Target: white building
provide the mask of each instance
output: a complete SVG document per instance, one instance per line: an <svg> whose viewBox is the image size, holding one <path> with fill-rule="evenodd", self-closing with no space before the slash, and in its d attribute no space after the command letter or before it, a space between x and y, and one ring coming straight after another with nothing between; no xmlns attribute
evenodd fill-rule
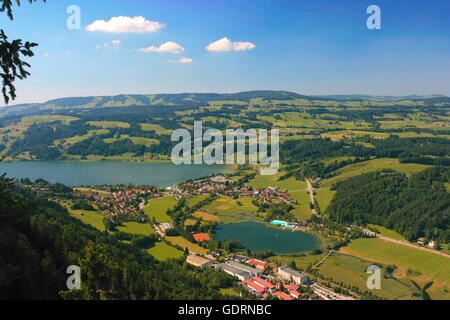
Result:
<svg viewBox="0 0 450 320"><path fill-rule="evenodd" d="M308 279L307 275L299 272L291 268L284 266L278 268L278 274L282 279L296 283L298 285L305 285L308 283Z"/></svg>
<svg viewBox="0 0 450 320"><path fill-rule="evenodd" d="M186 259L186 261L187 263L200 268L210 268L212 264L212 261L208 259L201 257L197 255L189 255Z"/></svg>

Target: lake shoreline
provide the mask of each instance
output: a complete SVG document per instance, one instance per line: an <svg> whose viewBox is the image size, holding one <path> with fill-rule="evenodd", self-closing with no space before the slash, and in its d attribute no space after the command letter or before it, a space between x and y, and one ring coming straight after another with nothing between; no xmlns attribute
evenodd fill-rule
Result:
<svg viewBox="0 0 450 320"><path fill-rule="evenodd" d="M126 184L141 185L148 185L163 188L175 186L188 180L219 174L227 173L231 171L228 166L208 165L176 165L170 162L166 163L135 162L118 160L103 160L101 161L36 161L0 162L0 173L6 173L7 177L11 178L22 179L27 178L31 180L43 179L53 183L62 183L68 186L92 186Z"/></svg>
<svg viewBox="0 0 450 320"><path fill-rule="evenodd" d="M307 253L321 247L321 240L313 233L307 232L300 230L284 229L278 228L267 223L268 222L247 221L228 224L218 224L214 230L213 238L222 242L232 240L238 240L244 248L248 248L252 251L270 250L277 255L283 255Z"/></svg>

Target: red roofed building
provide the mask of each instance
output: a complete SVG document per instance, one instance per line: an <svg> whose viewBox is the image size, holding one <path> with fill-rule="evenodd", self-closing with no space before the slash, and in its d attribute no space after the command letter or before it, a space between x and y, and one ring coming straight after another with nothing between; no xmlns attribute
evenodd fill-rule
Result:
<svg viewBox="0 0 450 320"><path fill-rule="evenodd" d="M264 271L264 270L269 264L266 262L255 259L250 259L252 260L247 261L247 263L259 270Z"/></svg>
<svg viewBox="0 0 450 320"><path fill-rule="evenodd" d="M290 296L280 291L278 291L273 294L273 295L279 299L281 300L285 300L289 301L294 299Z"/></svg>
<svg viewBox="0 0 450 320"><path fill-rule="evenodd" d="M244 286L245 286L258 297L262 295L265 292L264 287L257 284L254 281L247 279L241 282Z"/></svg>
<svg viewBox="0 0 450 320"><path fill-rule="evenodd" d="M295 299L299 299L301 295L298 291L294 290L290 290L289 292L291 296L295 298Z"/></svg>
<svg viewBox="0 0 450 320"><path fill-rule="evenodd" d="M293 284L289 284L287 285L283 285L284 288L289 291L298 291L299 287L299 286Z"/></svg>
<svg viewBox="0 0 450 320"><path fill-rule="evenodd" d="M193 239L197 242L202 242L209 241L210 239L210 238L208 234L200 233L192 233Z"/></svg>
<svg viewBox="0 0 450 320"><path fill-rule="evenodd" d="M263 287L267 290L271 292L275 289L275 285L274 285L266 280L263 279L257 276L256 275L253 279L254 282L259 285Z"/></svg>

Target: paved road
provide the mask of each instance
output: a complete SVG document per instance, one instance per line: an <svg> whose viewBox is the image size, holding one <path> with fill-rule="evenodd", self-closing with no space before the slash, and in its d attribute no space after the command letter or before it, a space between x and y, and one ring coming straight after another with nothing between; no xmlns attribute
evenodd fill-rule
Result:
<svg viewBox="0 0 450 320"><path fill-rule="evenodd" d="M443 257L450 258L450 255L443 252L437 250L433 250L428 248L422 247L418 245L408 242L394 239L380 235L377 237L383 240L402 245L414 248L420 250L432 253L443 256Z"/></svg>
<svg viewBox="0 0 450 320"><path fill-rule="evenodd" d="M437 250L433 250L428 248L422 247L418 245L402 240L398 240L377 234L377 238L393 243L414 248L419 250L428 252L442 256L450 259L450 255L443 252Z"/></svg>
<svg viewBox="0 0 450 320"><path fill-rule="evenodd" d="M313 187L312 183L310 179L306 179L307 184L308 186L307 190L310 196L310 201L313 206L315 205L315 191ZM316 210L314 209L312 209L313 214L317 214Z"/></svg>
<svg viewBox="0 0 450 320"><path fill-rule="evenodd" d="M334 250L330 250L328 254L322 259L311 268L311 269L315 269L323 263L330 255L334 253Z"/></svg>

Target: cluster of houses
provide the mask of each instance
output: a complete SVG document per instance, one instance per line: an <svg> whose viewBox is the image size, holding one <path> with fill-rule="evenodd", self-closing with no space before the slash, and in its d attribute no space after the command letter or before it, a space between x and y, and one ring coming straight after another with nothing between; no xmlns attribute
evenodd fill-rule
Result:
<svg viewBox="0 0 450 320"><path fill-rule="evenodd" d="M81 198L85 198L95 205L98 209L102 211L104 215L111 219L120 216L132 216L137 214L143 210L146 205L146 199L152 197L157 198L163 196L150 189L141 188L143 189L127 189L122 191L112 192L89 190L81 192L77 192L77 195Z"/></svg>
<svg viewBox="0 0 450 320"><path fill-rule="evenodd" d="M268 187L260 189L249 187L245 185L236 185L233 181L222 176L217 176L209 178L186 182L182 184L173 191L180 196L188 198L193 196L205 194L209 195L212 194L223 195L231 197L252 197L263 203L295 203L294 199L289 194L286 190L281 190L277 187Z"/></svg>
<svg viewBox="0 0 450 320"><path fill-rule="evenodd" d="M430 249L436 249L437 247L437 242L434 240L427 240L426 238L422 237L417 240L417 243L419 246L426 247Z"/></svg>
<svg viewBox="0 0 450 320"><path fill-rule="evenodd" d="M164 238L170 231L174 230L174 226L170 223L162 223L158 224L153 224L153 227L156 233L162 238Z"/></svg>
<svg viewBox="0 0 450 320"><path fill-rule="evenodd" d="M267 299L270 297L275 297L281 300L312 299L319 298L317 295L311 295L304 293L300 293L300 287L309 285L309 281L307 275L291 268L284 266L277 266L269 264L268 262L239 255L230 255L225 262L218 263L214 260L192 254L186 258L187 263L199 268L213 268L224 272L236 278L240 281L240 285L258 298Z"/></svg>
<svg viewBox="0 0 450 320"><path fill-rule="evenodd" d="M433 126L444 127L450 127L450 123L442 122L435 122L434 121Z"/></svg>

